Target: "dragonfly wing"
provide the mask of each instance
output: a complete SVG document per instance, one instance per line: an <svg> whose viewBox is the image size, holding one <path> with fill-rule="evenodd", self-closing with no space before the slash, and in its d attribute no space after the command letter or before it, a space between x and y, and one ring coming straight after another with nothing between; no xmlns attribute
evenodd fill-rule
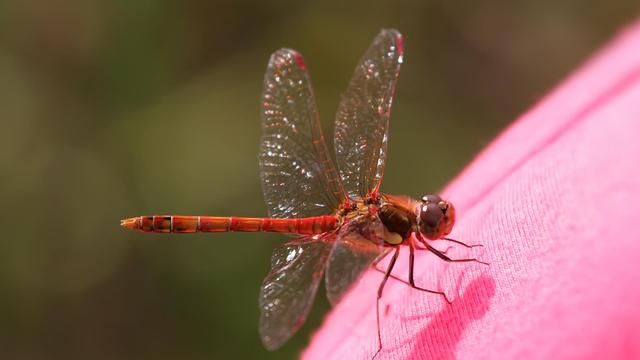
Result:
<svg viewBox="0 0 640 360"><path fill-rule="evenodd" d="M262 128L263 132L259 159L263 191L270 217L285 218L321 215L333 212L346 197L334 165L328 156L327 148L323 136L309 75L302 56L294 50L280 49L272 55L265 75L262 99Z"/></svg>
<svg viewBox="0 0 640 360"><path fill-rule="evenodd" d="M377 191L382 180L387 154L388 126L392 102L403 57L403 42L401 34L397 30L385 29L379 33L361 59L341 100L335 122L335 142L336 158L344 187L350 197L363 197L373 191Z"/></svg>
<svg viewBox="0 0 640 360"><path fill-rule="evenodd" d="M260 336L266 348L273 350L279 347L289 339L302 325L306 319L312 304L325 267L326 261L331 249L335 236L332 232L319 240L312 237L300 238L276 248L272 255L270 272L264 280L261 289L259 303L261 313L259 327Z"/></svg>
<svg viewBox="0 0 640 360"><path fill-rule="evenodd" d="M383 245L383 225L377 216L362 216L351 221L340 229L329 258L325 276L327 297L332 305L337 304L345 293L362 275L371 266L374 261L385 253Z"/></svg>

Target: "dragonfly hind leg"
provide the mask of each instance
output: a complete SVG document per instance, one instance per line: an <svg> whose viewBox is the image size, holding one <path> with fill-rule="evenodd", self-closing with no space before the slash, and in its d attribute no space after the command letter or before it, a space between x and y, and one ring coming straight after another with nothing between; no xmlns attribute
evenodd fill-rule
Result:
<svg viewBox="0 0 640 360"><path fill-rule="evenodd" d="M376 305L376 320L377 326L378 344L378 348L371 360L375 359L382 349L381 335L380 328L380 317L379 304L385 284L390 276L399 254L399 249L397 246L393 255L389 263L385 272L385 276L379 286L377 294ZM376 263L386 256L382 256L374 262L374 266L377 270Z"/></svg>

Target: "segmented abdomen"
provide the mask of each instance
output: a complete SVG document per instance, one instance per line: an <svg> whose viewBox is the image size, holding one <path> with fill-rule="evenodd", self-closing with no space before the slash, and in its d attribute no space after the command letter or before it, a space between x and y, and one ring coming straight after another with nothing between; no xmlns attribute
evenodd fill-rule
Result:
<svg viewBox="0 0 640 360"><path fill-rule="evenodd" d="M121 224L125 227L146 232L179 233L210 232L227 232L231 231L246 232L276 232L306 235L318 234L333 230L338 226L337 216L322 216L303 218L284 219L276 218L219 217L205 216L193 216L155 215L153 216L144 216L123 220Z"/></svg>

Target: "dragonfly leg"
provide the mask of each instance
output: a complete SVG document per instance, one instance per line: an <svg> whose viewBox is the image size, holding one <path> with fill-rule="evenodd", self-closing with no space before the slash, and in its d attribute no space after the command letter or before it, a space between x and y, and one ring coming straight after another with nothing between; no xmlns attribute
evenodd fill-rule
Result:
<svg viewBox="0 0 640 360"><path fill-rule="evenodd" d="M386 257L392 250L393 249L389 248L385 250L384 251L381 255L380 255L373 261L372 266L376 267L376 265ZM384 274L384 270L377 269L383 272Z"/></svg>
<svg viewBox="0 0 640 360"><path fill-rule="evenodd" d="M481 244L475 244L469 245L461 241L450 238L445 237L440 240L443 240L455 243L463 246L467 248L482 247L484 246Z"/></svg>
<svg viewBox="0 0 640 360"><path fill-rule="evenodd" d="M486 265L491 265L489 264L490 263L484 262L475 258L461 259L452 259L450 258L442 252L438 250L430 245L417 233L416 232L416 236L419 241L430 251L443 260L449 262L477 262Z"/></svg>
<svg viewBox="0 0 640 360"><path fill-rule="evenodd" d="M409 283L412 288L426 292L436 294L443 296L446 302L450 304L453 303L447 297L445 293L441 291L430 290L425 288L419 287L415 284L414 277L414 261L415 253L414 244L412 240L409 245L410 250L409 259Z"/></svg>
<svg viewBox="0 0 640 360"><path fill-rule="evenodd" d="M389 274L389 278L393 279L409 286L414 289L421 291L439 295L443 296L448 303L453 303L449 300L444 292L423 288L418 286L413 282L408 281L401 278L393 274ZM380 261L386 257L386 255L392 250L389 250L375 260L372 264L373 268L377 271L383 274L387 274L385 270L376 266ZM413 250L410 254L410 281L413 277L413 269L414 257ZM423 248L416 246L414 247L418 250L430 250L427 248ZM451 246L442 252L445 253L452 248Z"/></svg>
<svg viewBox="0 0 640 360"><path fill-rule="evenodd" d="M441 250L441 253L446 254L449 250L453 248L453 246L448 246L445 250ZM422 247L415 245L415 249L418 250L426 250L428 251L429 249L425 247Z"/></svg>
<svg viewBox="0 0 640 360"><path fill-rule="evenodd" d="M411 285L408 281L401 278L395 275L391 274L390 273L389 277L395 280L403 283L410 286ZM386 274L386 270L378 268L379 267L374 266L374 269L379 272L383 274Z"/></svg>
<svg viewBox="0 0 640 360"><path fill-rule="evenodd" d="M380 327L380 319L379 304L385 284L390 276L399 254L399 247L396 247L395 251L390 261L386 271L383 279L378 289L376 303L376 318L377 326L378 344L378 348L376 352L372 358L372 360L375 359L380 352L382 348L381 336Z"/></svg>
<svg viewBox="0 0 640 360"><path fill-rule="evenodd" d="M409 281L403 279L395 275L391 274L388 277L407 285L416 290L422 291L443 296L448 303L452 302L447 298L445 293L443 292L428 289L417 286L412 285ZM386 271L377 267L374 267L375 270L385 275Z"/></svg>

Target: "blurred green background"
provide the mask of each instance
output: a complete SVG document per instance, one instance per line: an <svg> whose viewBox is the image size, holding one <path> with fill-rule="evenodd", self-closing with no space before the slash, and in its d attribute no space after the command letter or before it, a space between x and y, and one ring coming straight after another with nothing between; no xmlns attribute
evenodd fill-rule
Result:
<svg viewBox="0 0 640 360"><path fill-rule="evenodd" d="M160 359L295 358L329 306L321 293L311 317L301 332L281 350L271 353L264 350L257 335L259 285L267 272L271 248L283 239L279 235L241 234L176 236L148 235L125 231L117 226L121 217L167 213L258 216L265 214L258 173L259 105L263 73L270 53L281 46L295 48L306 56L327 134L340 96L360 55L382 27L396 27L405 35L406 53L391 121L390 154L383 191L417 196L427 191L437 191L503 128L640 12L639 1L498 2L426 1L346 2L259 1L77 0L57 2L0 0L0 206L2 231L0 253L0 359Z"/></svg>

